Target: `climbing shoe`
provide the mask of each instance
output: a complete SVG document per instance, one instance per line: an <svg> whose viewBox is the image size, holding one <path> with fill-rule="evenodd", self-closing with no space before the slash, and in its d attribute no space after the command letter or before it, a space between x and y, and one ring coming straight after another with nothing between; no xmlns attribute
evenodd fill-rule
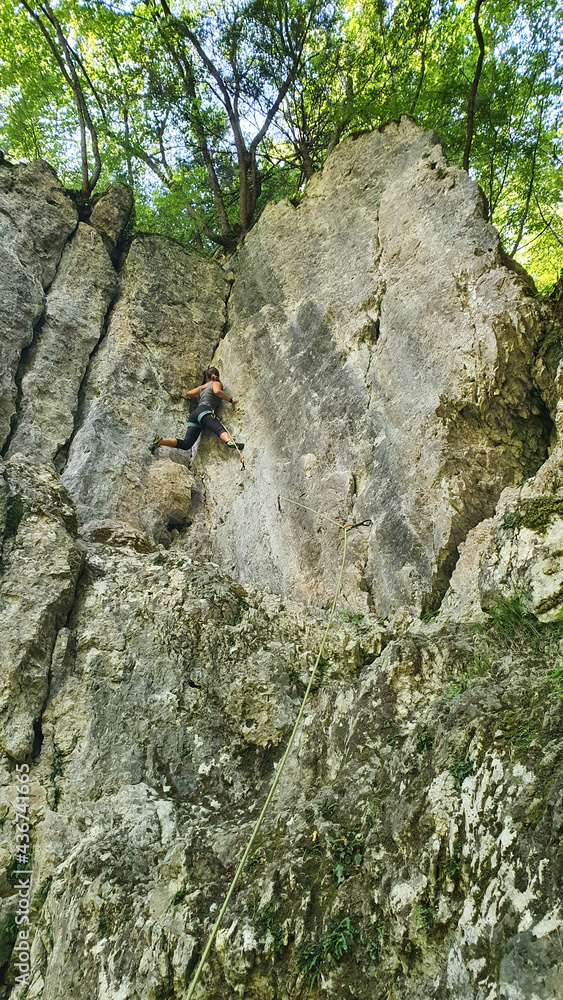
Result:
<svg viewBox="0 0 563 1000"><path fill-rule="evenodd" d="M161 437L157 436L148 447L149 450L153 455L155 450L158 446L161 439Z"/></svg>
<svg viewBox="0 0 563 1000"><path fill-rule="evenodd" d="M244 447L244 443L229 441L227 444L229 448L235 448L241 451Z"/></svg>

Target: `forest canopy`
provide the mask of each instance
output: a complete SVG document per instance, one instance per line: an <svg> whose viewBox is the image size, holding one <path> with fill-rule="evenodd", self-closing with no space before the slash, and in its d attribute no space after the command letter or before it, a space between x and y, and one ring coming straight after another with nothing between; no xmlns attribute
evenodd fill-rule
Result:
<svg viewBox="0 0 563 1000"><path fill-rule="evenodd" d="M166 233L207 252L232 250L253 225L266 201L300 197L306 182L344 136L375 128L405 113L437 132L450 162L469 171L486 194L490 219L499 230L506 252L528 267L541 291L548 291L563 270L563 98L563 13L557 0L304 0L4 0L0 12L0 146L8 160L43 158L53 165L86 213L92 197L114 179L126 181L135 189L137 228Z"/></svg>

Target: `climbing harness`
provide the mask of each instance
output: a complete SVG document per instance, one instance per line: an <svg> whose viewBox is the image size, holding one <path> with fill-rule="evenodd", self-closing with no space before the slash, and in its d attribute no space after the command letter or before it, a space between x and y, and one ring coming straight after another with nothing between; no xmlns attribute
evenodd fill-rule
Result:
<svg viewBox="0 0 563 1000"><path fill-rule="evenodd" d="M307 505L278 494L277 499L278 510L282 513L281 500L310 511L319 517L339 527L344 533L342 558L334 596L320 646L298 714L285 751L278 767L261 811L255 823L251 834L225 898L214 924L186 995L186 1000L191 1000L208 956L215 939L230 900L236 887L277 787L294 742L324 649L328 633L334 617L336 604L340 591L346 555L347 539L347 532L355 528L372 525L371 518L357 523L344 525ZM244 462L241 454L241 462L244 470Z"/></svg>
<svg viewBox="0 0 563 1000"><path fill-rule="evenodd" d="M197 427L201 427L201 419L207 416L212 416L216 417L216 414L212 410L208 410L196 415L196 424L191 420L188 421L188 426Z"/></svg>

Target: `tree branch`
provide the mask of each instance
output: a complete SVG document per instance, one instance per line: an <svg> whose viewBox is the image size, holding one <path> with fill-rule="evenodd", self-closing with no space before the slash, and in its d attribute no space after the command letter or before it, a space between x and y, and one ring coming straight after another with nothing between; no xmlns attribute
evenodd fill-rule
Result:
<svg viewBox="0 0 563 1000"><path fill-rule="evenodd" d="M473 22L475 33L479 47L479 55L468 101L466 142L463 157L463 169L469 171L469 159L473 137L475 105L477 92L485 54L484 39L479 23L479 13L484 0L476 0Z"/></svg>

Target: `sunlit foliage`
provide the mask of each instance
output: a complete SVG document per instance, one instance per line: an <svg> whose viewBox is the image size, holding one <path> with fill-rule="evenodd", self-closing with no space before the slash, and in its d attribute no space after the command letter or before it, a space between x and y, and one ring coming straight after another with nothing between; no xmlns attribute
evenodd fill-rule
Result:
<svg viewBox="0 0 563 1000"><path fill-rule="evenodd" d="M252 225L268 198L299 197L306 181L344 136L376 127L405 113L438 133L450 162L460 166L469 145L469 171L482 187L505 248L532 272L541 291L548 291L563 269L563 102L562 98L563 16L558 0L488 0L479 4L455 0L101 0L5 0L0 8L0 143L10 159L42 157L52 162L67 185L85 189L84 157L91 177L94 160L91 132L84 128L80 154L79 104L83 98L99 144L102 184L119 177L135 186L138 226L168 233L203 250L234 247ZM56 45L76 69L77 84L71 89L56 60ZM485 50L481 72L476 74L478 57L475 11ZM467 115L472 82L476 84L474 114Z"/></svg>

